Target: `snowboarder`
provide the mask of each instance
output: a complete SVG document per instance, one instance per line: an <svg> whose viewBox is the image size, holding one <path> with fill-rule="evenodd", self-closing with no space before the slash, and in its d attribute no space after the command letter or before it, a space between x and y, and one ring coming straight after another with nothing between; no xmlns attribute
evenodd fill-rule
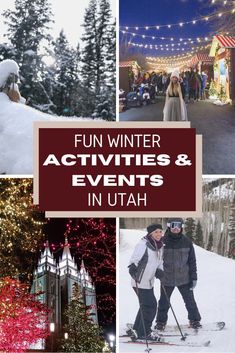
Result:
<svg viewBox="0 0 235 353"><path fill-rule="evenodd" d="M133 336L137 339L157 340L157 336L152 334L151 327L156 314L157 306L157 302L154 293L154 282L155 276L159 278L163 275L162 264L162 257L163 247L162 238L163 232L161 224L152 224L147 227L147 235L141 239L135 248L130 260L129 271L132 278L132 286L138 297L140 307L133 326L127 333L133 338Z"/></svg>
<svg viewBox="0 0 235 353"><path fill-rule="evenodd" d="M168 227L163 238L164 247L163 258L163 263L164 275L161 281L161 293L159 303L155 328L161 331L165 328L168 318L169 302L168 300L176 286L183 298L188 313L188 317L191 327L196 329L201 327L200 321L201 317L196 304L193 291L197 283L197 272L195 252L192 241L183 234L183 220L179 218L168 219L167 227ZM165 292L166 290L167 298Z"/></svg>
<svg viewBox="0 0 235 353"><path fill-rule="evenodd" d="M19 67L17 63L13 60L7 59L0 62L0 92L4 93L8 96L11 101L25 104L26 100L20 95L18 84L19 76Z"/></svg>
<svg viewBox="0 0 235 353"><path fill-rule="evenodd" d="M163 120L166 121L186 121L188 120L187 115L187 111L185 103L183 99L183 97L181 87L179 80L180 78L178 70L174 70L171 75L170 82L170 83L166 91L166 99L164 108L163 113Z"/></svg>

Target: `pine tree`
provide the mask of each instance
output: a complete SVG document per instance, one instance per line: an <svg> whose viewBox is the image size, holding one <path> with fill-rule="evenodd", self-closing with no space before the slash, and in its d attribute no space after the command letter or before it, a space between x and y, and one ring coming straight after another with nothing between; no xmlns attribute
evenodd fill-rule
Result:
<svg viewBox="0 0 235 353"><path fill-rule="evenodd" d="M102 352L103 348L105 345L104 339L102 337L100 328L93 321L89 315L90 306L85 306L82 294L77 284L74 284L73 289L73 296L71 301L65 314L66 318L68 322L64 328L64 332L68 333L68 338L62 340L61 349L66 352Z"/></svg>
<svg viewBox="0 0 235 353"><path fill-rule="evenodd" d="M229 257L234 258L235 258L235 198L233 198L232 203L230 208L229 221L228 231L229 239Z"/></svg>
<svg viewBox="0 0 235 353"><path fill-rule="evenodd" d="M99 10L97 18L97 41L99 50L96 50L97 56L97 66L96 95L96 107L93 114L94 117L101 117L106 120L113 120L115 117L115 88L116 79L115 81L116 61L116 40L115 25L112 21L111 11L110 4L108 0L100 0L99 5Z"/></svg>
<svg viewBox="0 0 235 353"><path fill-rule="evenodd" d="M196 227L194 242L195 240L195 244L199 246L204 247L203 237L203 233L201 223L199 220Z"/></svg>
<svg viewBox="0 0 235 353"><path fill-rule="evenodd" d="M185 221L185 226L184 231L186 236L191 239L193 240L194 238L195 230L196 226L195 221L193 218L187 218Z"/></svg>
<svg viewBox="0 0 235 353"><path fill-rule="evenodd" d="M110 4L108 0L100 0L98 4L96 0L91 0L85 14L84 23L85 34L82 38L85 45L82 54L82 59L83 63L82 70L83 83L92 94L87 104L90 109L88 110L88 114L94 117L101 117L107 120L113 120L115 116L115 73L116 69L115 64L116 53L115 40L115 26L112 22Z"/></svg>
<svg viewBox="0 0 235 353"><path fill-rule="evenodd" d="M40 74L43 70L43 65L42 58L39 52L41 42L51 40L47 33L52 16L51 7L48 0L15 0L15 10L6 10L3 14L6 19L6 23L8 26L8 38L15 51L14 59L17 61L20 67L21 81L22 82L21 91L22 96L26 98L28 102L28 104L41 110L48 111L52 103L45 89L40 80Z"/></svg>
<svg viewBox="0 0 235 353"><path fill-rule="evenodd" d="M213 232L211 231L209 235L209 241L208 239L207 249L208 251L212 251L213 247Z"/></svg>
<svg viewBox="0 0 235 353"><path fill-rule="evenodd" d="M80 53L79 50L79 45L76 50L70 47L69 43L62 29L59 35L54 44L54 51L53 56L55 60L53 67L49 69L52 70L51 77L52 84L51 86L52 90L51 94L52 96L52 100L56 107L55 112L56 114L61 115L72 116L76 114L78 109L77 104L77 99L73 99L76 91L79 84L78 71L78 65Z"/></svg>
<svg viewBox="0 0 235 353"><path fill-rule="evenodd" d="M84 42L84 48L82 52L82 60L83 64L81 72L84 86L95 93L96 79L96 43L97 37L96 39L97 18L96 20L97 7L96 0L90 0L89 7L85 10L84 23L83 25L85 33L82 37L82 41Z"/></svg>

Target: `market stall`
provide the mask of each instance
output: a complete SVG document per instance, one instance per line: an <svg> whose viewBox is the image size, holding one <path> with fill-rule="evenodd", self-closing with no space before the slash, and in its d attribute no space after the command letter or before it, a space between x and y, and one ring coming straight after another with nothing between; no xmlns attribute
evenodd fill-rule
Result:
<svg viewBox="0 0 235 353"><path fill-rule="evenodd" d="M190 63L190 67L197 69L200 74L203 72L206 72L209 82L213 77L214 75L213 70L214 58L209 56L207 53L196 53L192 58Z"/></svg>
<svg viewBox="0 0 235 353"><path fill-rule="evenodd" d="M140 72L140 67L137 62L138 61L121 61L119 64L119 87L126 92L132 91L131 90L131 85L138 79Z"/></svg>
<svg viewBox="0 0 235 353"><path fill-rule="evenodd" d="M211 49L209 55L214 58L214 87L215 93L221 100L225 102L229 102L235 105L235 37L220 35L213 37Z"/></svg>

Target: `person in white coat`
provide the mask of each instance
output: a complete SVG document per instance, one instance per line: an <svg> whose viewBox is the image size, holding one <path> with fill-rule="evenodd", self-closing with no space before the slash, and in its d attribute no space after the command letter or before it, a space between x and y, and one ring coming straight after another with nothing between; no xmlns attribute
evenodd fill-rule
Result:
<svg viewBox="0 0 235 353"><path fill-rule="evenodd" d="M170 82L170 83L166 91L166 97L165 104L163 112L163 121L187 121L188 119L186 106L183 97L181 87L179 80L179 72L178 70L174 70L171 75Z"/></svg>
<svg viewBox="0 0 235 353"><path fill-rule="evenodd" d="M129 272L132 278L131 283L134 290L138 297L140 307L137 314L133 327L129 333L132 338L141 339L156 340L157 338L152 334L151 327L157 311L157 301L154 294L154 283L155 277L161 278L163 275L163 244L161 240L163 233L162 226L159 224L153 224L147 227L148 234L139 241L135 248L130 260L129 268Z"/></svg>

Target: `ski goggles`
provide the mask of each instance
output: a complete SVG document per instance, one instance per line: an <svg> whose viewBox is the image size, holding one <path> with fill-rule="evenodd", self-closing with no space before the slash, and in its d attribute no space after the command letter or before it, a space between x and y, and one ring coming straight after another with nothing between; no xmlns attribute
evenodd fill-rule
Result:
<svg viewBox="0 0 235 353"><path fill-rule="evenodd" d="M172 229L176 228L181 229L183 225L182 222L169 222L171 223L167 223L167 226Z"/></svg>

